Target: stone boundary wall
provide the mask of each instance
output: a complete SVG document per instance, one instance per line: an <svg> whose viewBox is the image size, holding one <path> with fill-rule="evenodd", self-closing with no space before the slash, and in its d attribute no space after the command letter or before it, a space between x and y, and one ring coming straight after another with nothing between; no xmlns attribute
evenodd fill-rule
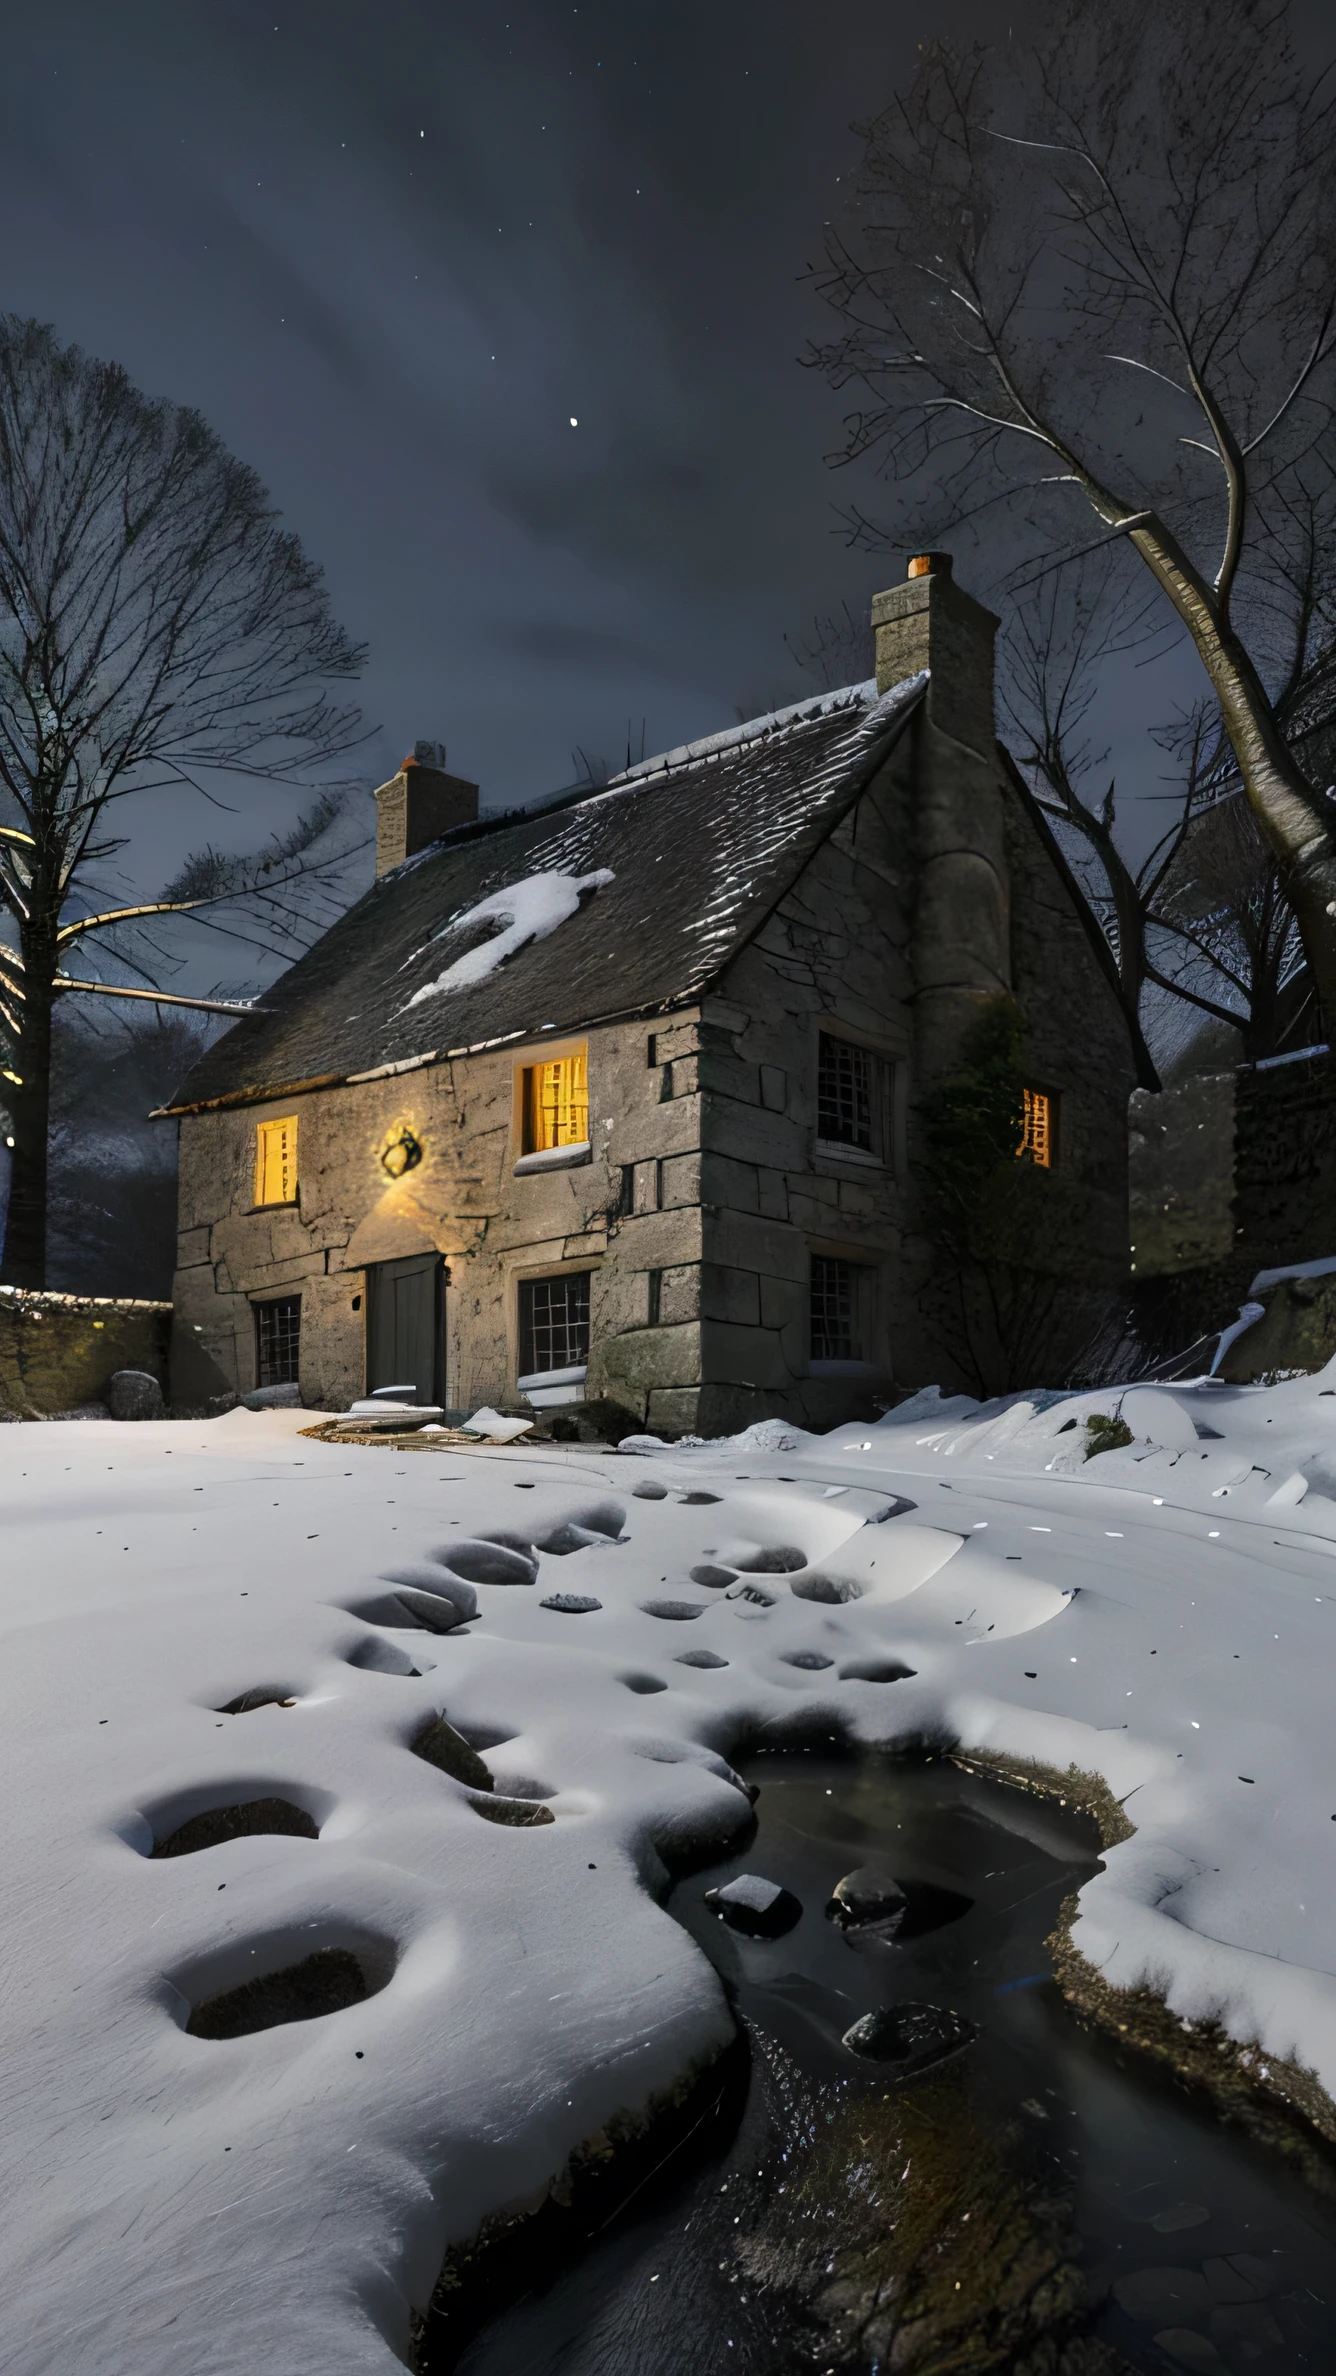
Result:
<svg viewBox="0 0 1336 2376"><path fill-rule="evenodd" d="M172 1307L166 1302L106 1299L0 1287L0 1419L35 1419L102 1398L111 1375L122 1367L148 1371L167 1389L167 1360Z"/></svg>
<svg viewBox="0 0 1336 2376"><path fill-rule="evenodd" d="M1229 1321L1257 1272L1336 1255L1336 1059L1324 1048L1285 1059L1189 1079L1159 1096L1138 1092L1131 1101L1133 1327L1145 1358L1165 1358ZM1319 1367L1332 1351L1329 1325L1336 1311L1310 1309L1318 1292L1303 1284L1289 1293L1276 1326L1237 1341L1222 1374L1243 1378L1281 1367Z"/></svg>
<svg viewBox="0 0 1336 2376"><path fill-rule="evenodd" d="M1278 1063L1240 1069L1237 1078L1234 1141L1234 1253L1250 1258L1254 1270L1336 1254L1336 1060L1325 1050Z"/></svg>

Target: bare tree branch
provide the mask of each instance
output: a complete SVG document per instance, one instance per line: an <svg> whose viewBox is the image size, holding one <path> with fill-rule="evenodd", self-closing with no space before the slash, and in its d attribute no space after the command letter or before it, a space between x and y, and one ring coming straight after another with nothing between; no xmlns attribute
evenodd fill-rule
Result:
<svg viewBox="0 0 1336 2376"><path fill-rule="evenodd" d="M338 908L340 873L355 842L351 810L326 780L332 762L361 738L358 710L333 689L357 674L363 657L333 618L319 572L280 524L256 475L232 457L197 413L143 397L121 369L61 346L47 327L0 316L0 906L18 946L6 951L3 1029L15 1156L2 1275L13 1284L43 1284L52 1011L65 992L151 999L157 987L65 977L61 957L74 943L105 949L118 968L145 977L162 959L146 930L151 917L194 911L209 922L226 902L250 914L268 954L290 954ZM101 873L121 843L105 831L113 805L150 788L211 797L218 771L318 791L314 805L252 860L203 851L155 901L109 900Z"/></svg>
<svg viewBox="0 0 1336 2376"><path fill-rule="evenodd" d="M1320 552L1333 550L1336 449L1336 99L1299 62L1278 0L1167 0L1150 12L1130 0L1050 0L1035 38L964 48L927 43L910 85L861 130L864 153L848 220L830 228L815 285L839 318L838 333L807 356L839 388L859 391L837 460L869 463L904 491L899 537L932 545L991 505L1012 513L1024 554L1012 582L1073 551L1073 506L1097 515L1194 640L1245 792L1287 889L1318 994L1336 1016L1336 843L1330 814L1286 742L1281 708L1295 685L1295 646L1278 662L1283 625L1297 630L1301 676L1327 621L1328 588L1290 568L1296 514L1321 513ZM889 529L855 513L853 541L888 542ZM1201 453L1219 465L1203 481Z"/></svg>

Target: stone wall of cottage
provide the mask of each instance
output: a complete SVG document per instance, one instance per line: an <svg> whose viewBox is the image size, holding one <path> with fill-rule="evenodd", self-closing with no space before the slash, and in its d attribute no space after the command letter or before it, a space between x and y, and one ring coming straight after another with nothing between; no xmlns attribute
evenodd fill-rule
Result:
<svg viewBox="0 0 1336 2376"><path fill-rule="evenodd" d="M1127 1277L1129 1253L1127 1115L1136 1080L1135 1064L1123 1014L1065 884L1052 864L1045 845L1014 789L1003 779L1007 861L1011 890L1011 967L1013 988L1026 1018L1029 1067L1035 1084L1057 1098L1057 1164L1045 1185L1062 1191L1062 1206L1049 1221L1047 1254L1052 1266L1104 1286L1120 1285Z"/></svg>
<svg viewBox="0 0 1336 2376"><path fill-rule="evenodd" d="M696 1283L705 1385L700 1390L658 1391L651 1402L665 1426L720 1433L776 1411L817 1429L871 1410L891 1394L896 1370L896 1265L905 1216L906 1102L912 986L909 952L911 899L904 836L895 830L898 793L889 768L813 859L704 1003L693 1050L679 1058L702 1086L702 1259ZM876 1059L878 1093L874 1153L823 1146L817 1142L817 1048L822 1028L867 1047ZM814 1374L810 1366L810 1264L814 1252L861 1266L860 1367L847 1375Z"/></svg>
<svg viewBox="0 0 1336 2376"><path fill-rule="evenodd" d="M182 1119L173 1389L178 1406L199 1405L218 1393L245 1393L256 1384L256 1303L299 1291L302 1297L301 1388L308 1407L342 1409L365 1389L366 1266L434 1249L446 1260L446 1393L454 1406L516 1402L518 1281L527 1276L591 1270L591 1334L596 1344L645 1327L653 1268L665 1282L653 1369L653 1388L693 1389L700 1377L700 1324L693 1284L701 1259L699 1092L687 1069L652 1048L648 1028L620 1024L588 1033L591 1158L575 1167L519 1176L517 1070L573 1044L548 1039L372 1081ZM298 1118L298 1202L257 1211L253 1202L257 1125L290 1113ZM421 1162L397 1179L388 1178L381 1158L407 1128L422 1150ZM694 1027L693 1009L660 1037L665 1052Z"/></svg>
<svg viewBox="0 0 1336 2376"><path fill-rule="evenodd" d="M1035 1248L1073 1312L1073 1341L1056 1347L1054 1360L1075 1359L1091 1316L1069 1286L1116 1287L1128 1269L1125 1112L1134 1066L1119 1009L1066 890L1002 772L924 720L703 1003L700 1021L658 1038L658 1052L676 1089L701 1085L701 1263L663 1272L660 1328L605 1338L597 1359L602 1389L667 1428L721 1433L776 1410L819 1429L868 1412L904 1385L971 1383L942 1339L936 1308L922 1292L935 1253L923 1226L924 1183L915 1168L919 1107L950 1067L983 1003L1013 988L1027 1016L1033 1077L1058 1099L1061 1139L1055 1171L1025 1180L1036 1209ZM817 1058L821 1030L864 1044L877 1058L883 1096L874 1156L824 1146L817 1140ZM810 1262L819 1253L861 1266L861 1370L824 1375L809 1363ZM659 1347L689 1322L699 1322L702 1384L667 1385L658 1372Z"/></svg>

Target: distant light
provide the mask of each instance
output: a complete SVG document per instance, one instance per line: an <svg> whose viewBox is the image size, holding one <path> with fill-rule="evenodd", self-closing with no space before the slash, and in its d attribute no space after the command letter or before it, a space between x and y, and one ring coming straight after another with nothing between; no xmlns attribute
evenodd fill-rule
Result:
<svg viewBox="0 0 1336 2376"><path fill-rule="evenodd" d="M578 426L578 420L576 416L570 416L570 425L573 429Z"/></svg>

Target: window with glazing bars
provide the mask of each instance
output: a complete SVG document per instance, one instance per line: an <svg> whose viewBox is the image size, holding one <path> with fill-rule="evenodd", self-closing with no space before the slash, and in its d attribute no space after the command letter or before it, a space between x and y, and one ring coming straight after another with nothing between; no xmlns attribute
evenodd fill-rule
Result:
<svg viewBox="0 0 1336 2376"><path fill-rule="evenodd" d="M818 1139L873 1151L873 1058L869 1050L821 1032L818 1050Z"/></svg>
<svg viewBox="0 0 1336 2376"><path fill-rule="evenodd" d="M520 1376L526 1376L588 1363L590 1291L588 1272L520 1282Z"/></svg>
<svg viewBox="0 0 1336 2376"><path fill-rule="evenodd" d="M299 1374L300 1323L301 1301L300 1296L260 1303L256 1307L258 1379L260 1387L297 1382Z"/></svg>
<svg viewBox="0 0 1336 2376"><path fill-rule="evenodd" d="M858 1265L842 1260L815 1255L811 1259L810 1302L810 1339L812 1360L858 1359L857 1314Z"/></svg>
<svg viewBox="0 0 1336 2376"><path fill-rule="evenodd" d="M523 1152L535 1153L586 1142L589 1136L588 1113L587 1050L580 1049L565 1057L525 1069L524 1081Z"/></svg>
<svg viewBox="0 0 1336 2376"><path fill-rule="evenodd" d="M1054 1160L1054 1101L1048 1093L1026 1087L1023 1091L1023 1121L1021 1141L1017 1149L1017 1157L1026 1158L1041 1168L1051 1168Z"/></svg>

